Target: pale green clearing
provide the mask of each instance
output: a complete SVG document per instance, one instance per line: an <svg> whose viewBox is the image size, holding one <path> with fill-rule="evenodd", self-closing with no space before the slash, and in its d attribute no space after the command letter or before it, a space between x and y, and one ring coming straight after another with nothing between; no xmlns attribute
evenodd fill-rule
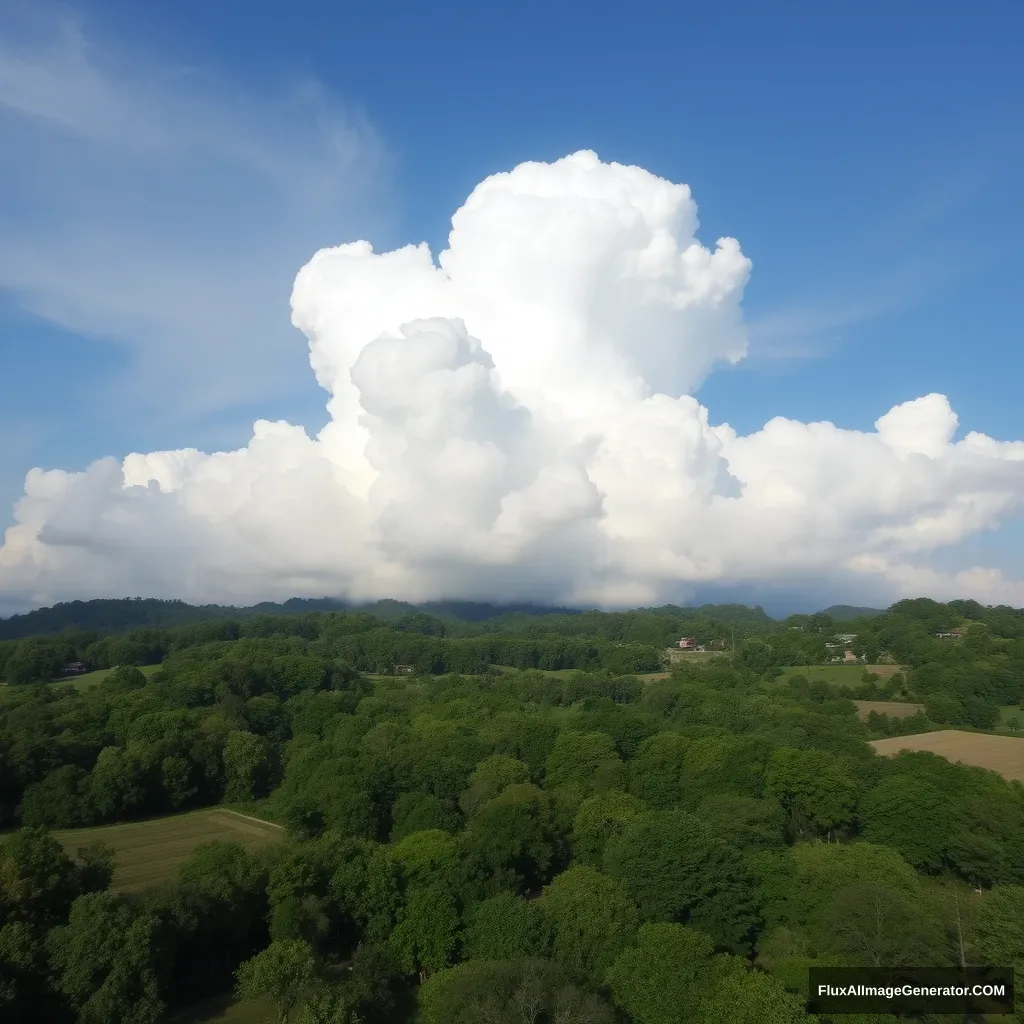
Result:
<svg viewBox="0 0 1024 1024"><path fill-rule="evenodd" d="M1010 719L1017 719L1024 727L1024 708L1018 705L1000 706L1000 716L996 728L1010 730ZM1023 728L1018 731L1024 731Z"/></svg>
<svg viewBox="0 0 1024 1024"><path fill-rule="evenodd" d="M113 669L99 669L82 675L59 678L52 681L55 685L70 685L74 687L80 692L85 692L103 682ZM136 666L142 674L148 678L160 670L161 665L148 665L144 666Z"/></svg>
<svg viewBox="0 0 1024 1024"><path fill-rule="evenodd" d="M781 680L793 675L802 675L810 682L823 681L831 685L855 687L861 684L865 671L879 676L880 684L887 677L903 671L900 666L892 665L838 664L822 666L795 666L783 667Z"/></svg>
<svg viewBox="0 0 1024 1024"><path fill-rule="evenodd" d="M225 996L202 1002L168 1018L168 1024L268 1024L277 1020L275 1008L270 1000L248 1000L236 1001L230 997Z"/></svg>
<svg viewBox="0 0 1024 1024"><path fill-rule="evenodd" d="M53 834L72 857L78 849L97 842L107 843L114 851L114 873L110 889L119 892L136 891L173 880L179 868L200 845L216 840L236 841L251 850L285 840L287 834L280 826L221 807L214 807L156 819L80 829L54 831Z"/></svg>

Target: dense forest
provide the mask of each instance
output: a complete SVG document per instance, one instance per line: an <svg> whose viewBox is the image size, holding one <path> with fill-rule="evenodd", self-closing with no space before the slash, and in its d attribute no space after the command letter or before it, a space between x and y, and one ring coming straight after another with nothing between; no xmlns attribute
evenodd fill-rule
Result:
<svg viewBox="0 0 1024 1024"><path fill-rule="evenodd" d="M210 996L232 991L273 1005L278 1019L317 1024L782 1024L816 1019L804 1011L810 965L1024 965L1024 785L925 752L878 757L868 740L947 726L984 730L1024 697L1024 612L920 600L850 618L823 613L773 621L760 609L715 606L623 612L382 604L361 610L294 605L237 614L147 601L73 603L14 619L0 648L0 943L0 1020L130 1024L183 1019ZM128 821L225 803L284 825L287 838L259 850L223 841L199 847L182 865L174 882L136 891L111 891L112 853L100 843L67 850L50 831ZM853 699L915 701L924 709L910 718L859 717ZM841 682L809 678L847 652L864 663ZM665 648L686 634L708 648L706 656L667 662ZM87 686L61 676L74 661L97 675ZM868 670L877 663L899 667L883 677Z"/></svg>

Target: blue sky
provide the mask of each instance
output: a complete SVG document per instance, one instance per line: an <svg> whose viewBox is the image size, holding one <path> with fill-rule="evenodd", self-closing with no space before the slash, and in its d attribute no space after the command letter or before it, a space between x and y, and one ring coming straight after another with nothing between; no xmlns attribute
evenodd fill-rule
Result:
<svg viewBox="0 0 1024 1024"><path fill-rule="evenodd" d="M507 5L120 0L56 6L15 1L0 20L0 249L0 522L32 465L78 469L104 455L192 446L208 450L245 444L255 417L287 418L316 430L325 422L324 397L311 378L304 339L288 325L288 295L294 273L317 247L368 236L379 250L419 239L443 249L449 218L478 181L525 160L552 160L582 147L693 187L704 241L735 235L754 266L744 301L752 353L739 367L713 373L697 395L714 417L748 433L777 415L866 429L892 405L936 390L948 396L962 427L1006 440L1024 437L1019 390L1024 379L1020 181L1024 151L1024 76L1018 59L1024 12L1019 4L607 4L556 2ZM984 560L1024 571L1024 530L1012 524L970 542ZM20 76L42 53L52 80L26 85ZM54 101L55 80L76 99Z"/></svg>

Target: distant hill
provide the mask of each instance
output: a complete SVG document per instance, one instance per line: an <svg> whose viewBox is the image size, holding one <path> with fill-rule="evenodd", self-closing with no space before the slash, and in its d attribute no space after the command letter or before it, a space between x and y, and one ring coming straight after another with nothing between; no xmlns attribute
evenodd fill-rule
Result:
<svg viewBox="0 0 1024 1024"><path fill-rule="evenodd" d="M535 616L580 614L576 610L521 603L505 605L460 601L434 601L418 605L390 599L369 603L359 604L335 598L306 599L294 598L279 603L263 602L251 606L191 605L183 601L146 598L126 598L65 602L0 620L0 640L19 639L30 636L57 633L67 630L82 630L98 633L111 633L146 627L170 628L200 621L247 618L255 615L342 611L364 611L386 622L395 622L408 616L423 613L442 619L479 622L514 614L526 614Z"/></svg>
<svg viewBox="0 0 1024 1024"><path fill-rule="evenodd" d="M883 614L885 610L873 608L844 605L835 605L825 609L823 613L828 615L837 622L849 621L854 619L877 616Z"/></svg>
<svg viewBox="0 0 1024 1024"><path fill-rule="evenodd" d="M280 603L264 602L251 606L191 605L183 601L148 598L124 598L66 602L0 620L0 641L74 630L105 634L144 628L171 628L201 621L248 618L252 616L350 611L364 611L385 622L399 624L413 616L428 616L451 624L464 623L459 633L474 634L481 629L522 629L547 620L556 631L569 635L583 631L595 613L600 618L604 613L586 612L579 609L523 603L502 604L453 600L428 601L418 605L391 599L359 604L336 598L290 599ZM637 616L665 620L664 628L655 631L673 634L695 622L716 622L720 627L762 631L774 623L760 606L752 608L738 603L695 607L665 606L608 615L608 621Z"/></svg>

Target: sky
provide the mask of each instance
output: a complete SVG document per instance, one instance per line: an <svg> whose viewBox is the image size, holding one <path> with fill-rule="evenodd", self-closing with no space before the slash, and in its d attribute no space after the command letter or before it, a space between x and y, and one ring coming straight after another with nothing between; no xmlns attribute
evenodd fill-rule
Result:
<svg viewBox="0 0 1024 1024"><path fill-rule="evenodd" d="M103 2L62 5L14 0L0 11L0 467L0 615L71 597L142 595L237 601L294 596L527 598L609 606L720 598L757 600L782 612L924 594L1024 605L1024 445L1021 269L1024 78L1016 50L1024 25L1020 5L800 4L483 4Z"/></svg>

